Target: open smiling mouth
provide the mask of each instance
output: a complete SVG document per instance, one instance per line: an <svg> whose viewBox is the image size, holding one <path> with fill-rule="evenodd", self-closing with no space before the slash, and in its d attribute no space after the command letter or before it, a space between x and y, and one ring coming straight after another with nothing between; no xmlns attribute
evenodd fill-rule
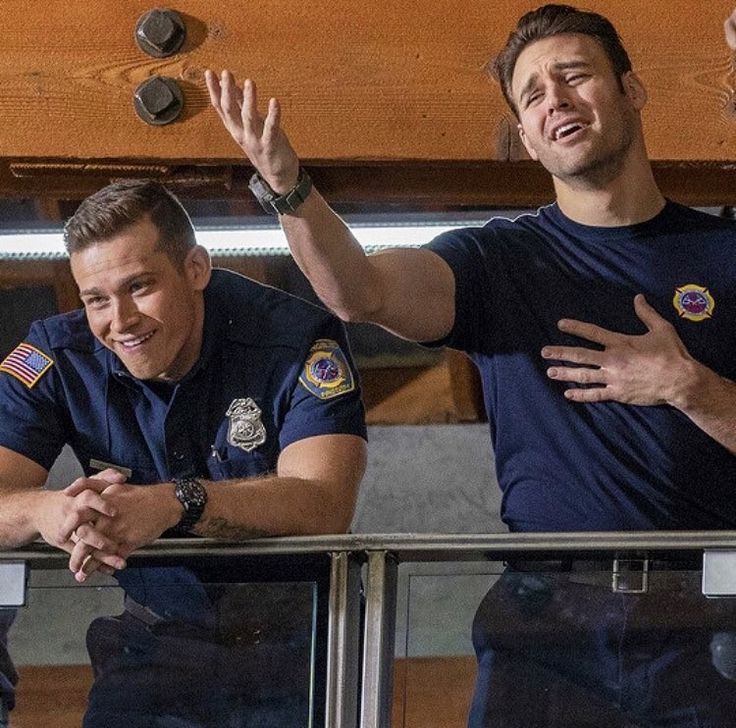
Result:
<svg viewBox="0 0 736 728"><path fill-rule="evenodd" d="M126 351L133 351L146 342L154 335L155 331L152 331L135 339L118 342L122 347Z"/></svg>
<svg viewBox="0 0 736 728"><path fill-rule="evenodd" d="M556 142L569 137L577 132L587 128L586 124L574 122L575 123L565 124L554 131L554 139Z"/></svg>

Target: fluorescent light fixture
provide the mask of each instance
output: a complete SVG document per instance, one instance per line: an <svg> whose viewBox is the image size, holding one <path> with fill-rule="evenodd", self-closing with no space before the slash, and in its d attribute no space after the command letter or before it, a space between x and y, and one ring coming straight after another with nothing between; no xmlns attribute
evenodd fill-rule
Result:
<svg viewBox="0 0 736 728"><path fill-rule="evenodd" d="M288 255L289 251L284 234L280 228L203 228L196 228L197 241L215 255ZM364 248L370 251L393 247L416 247L428 242L441 233L461 226L480 225L486 220L462 221L436 223L404 223L397 225L351 225L351 230ZM15 231L7 234L0 233L0 258L34 258L57 259L66 257L61 232Z"/></svg>

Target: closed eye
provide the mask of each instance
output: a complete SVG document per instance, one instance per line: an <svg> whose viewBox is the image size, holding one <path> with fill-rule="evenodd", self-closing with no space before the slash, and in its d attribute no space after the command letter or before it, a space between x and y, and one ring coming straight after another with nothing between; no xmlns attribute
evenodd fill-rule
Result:
<svg viewBox="0 0 736 728"><path fill-rule="evenodd" d="M543 95L541 91L536 91L527 95L526 99L525 108L527 108L535 103L541 99Z"/></svg>

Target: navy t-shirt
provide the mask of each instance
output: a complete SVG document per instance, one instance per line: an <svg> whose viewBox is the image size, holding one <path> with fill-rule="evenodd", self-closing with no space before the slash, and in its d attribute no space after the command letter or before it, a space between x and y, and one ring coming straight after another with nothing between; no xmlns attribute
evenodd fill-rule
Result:
<svg viewBox="0 0 736 728"><path fill-rule="evenodd" d="M556 323L562 318L580 319L627 335L646 332L633 309L633 296L642 292L659 314L672 323L692 356L724 377L736 380L736 228L732 222L668 202L662 212L648 222L629 226L602 229L572 222L554 204L512 221L498 218L477 229L461 229L441 235L427 246L450 264L456 279L456 316L453 331L442 343L468 352L480 370L500 486L503 492L501 517L513 531L680 529L736 529L736 457L695 426L685 415L669 406L634 406L617 403L574 403L564 399L563 392L573 384L549 380L540 352L544 345L596 346L560 332Z"/></svg>

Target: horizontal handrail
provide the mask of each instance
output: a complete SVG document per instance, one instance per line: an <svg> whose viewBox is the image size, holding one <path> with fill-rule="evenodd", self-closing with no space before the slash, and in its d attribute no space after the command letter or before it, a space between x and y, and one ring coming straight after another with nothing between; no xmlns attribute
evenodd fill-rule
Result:
<svg viewBox="0 0 736 728"><path fill-rule="evenodd" d="M389 551L401 561L471 561L501 558L513 554L519 557L567 555L636 554L641 553L694 552L706 549L736 549L736 531L662 531L448 534L416 533L381 534L359 534L265 538L235 543L202 538L162 539L137 550L130 560L136 562L169 557L276 556ZM27 561L34 565L47 567L66 566L68 554L41 542L35 542L22 548L0 551L0 561Z"/></svg>

